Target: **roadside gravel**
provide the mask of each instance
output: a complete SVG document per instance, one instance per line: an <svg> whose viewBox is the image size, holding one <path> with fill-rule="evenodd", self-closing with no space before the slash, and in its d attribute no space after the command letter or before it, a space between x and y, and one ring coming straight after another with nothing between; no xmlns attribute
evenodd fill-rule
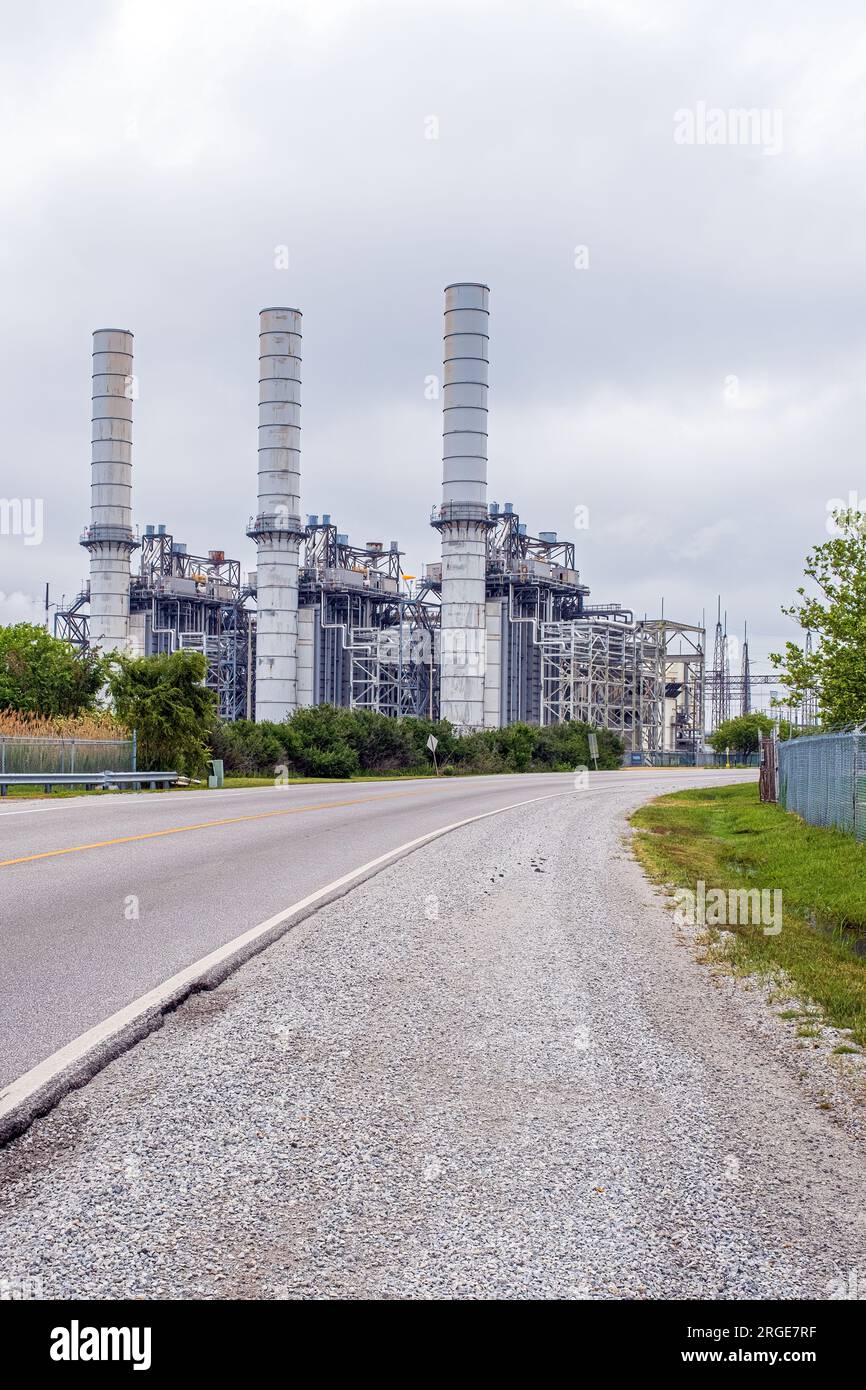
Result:
<svg viewBox="0 0 866 1390"><path fill-rule="evenodd" d="M856 1269L866 1287L865 1158L861 1140L799 1085L795 1073L746 1024L740 1003L678 942L670 915L623 846L624 813L654 789L645 781L507 812L430 844L319 912L212 992L190 999L154 1033L0 1153L0 1276L39 1276L45 1298L825 1298Z"/></svg>

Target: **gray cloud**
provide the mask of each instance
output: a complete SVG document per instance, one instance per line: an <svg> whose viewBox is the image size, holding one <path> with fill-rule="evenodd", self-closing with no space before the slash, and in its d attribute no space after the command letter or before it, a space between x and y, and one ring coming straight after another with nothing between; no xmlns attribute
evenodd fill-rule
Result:
<svg viewBox="0 0 866 1390"><path fill-rule="evenodd" d="M304 312L303 505L331 512L356 540L400 538L411 573L437 552L426 518L439 490L439 403L424 398L424 377L440 372L441 288L452 279L483 278L492 286L491 497L513 500L531 529L571 530L575 505L590 507L590 529L574 532L580 567L596 598L696 620L721 591L736 629L747 616L760 656L792 630L778 612L799 581L806 549L824 536L826 499L866 488L861 446L865 360L862 253L866 41L855 0L819 14L800 0L761 6L616 0L600 3L308 3L124 0L110 6L43 5L13 14L3 61L0 394L2 495L45 497L46 541L37 548L0 535L0 590L41 599L42 583L74 593L87 569L76 539L89 507L89 333L108 323L136 332L135 516L167 521L192 548L220 546L254 564L243 526L255 503L257 309L269 303L297 304ZM674 113L701 103L724 110L753 107L782 112L783 147L676 145ZM275 269L275 247L289 247L289 270ZM588 246L589 268L575 269L575 246Z"/></svg>

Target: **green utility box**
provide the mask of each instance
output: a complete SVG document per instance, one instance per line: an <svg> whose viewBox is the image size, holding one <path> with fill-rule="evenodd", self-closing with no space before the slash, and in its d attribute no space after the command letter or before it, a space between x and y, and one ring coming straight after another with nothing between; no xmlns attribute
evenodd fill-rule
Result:
<svg viewBox="0 0 866 1390"><path fill-rule="evenodd" d="M211 771L208 777L208 786L215 789L224 787L224 762L220 759L210 759L209 764Z"/></svg>

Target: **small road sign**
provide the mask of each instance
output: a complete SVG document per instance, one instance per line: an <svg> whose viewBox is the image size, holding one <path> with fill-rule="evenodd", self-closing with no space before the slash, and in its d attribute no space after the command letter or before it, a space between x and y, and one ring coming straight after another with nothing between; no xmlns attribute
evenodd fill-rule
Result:
<svg viewBox="0 0 866 1390"><path fill-rule="evenodd" d="M597 736L594 732L590 732L588 736L589 750L595 764L595 770L598 771L598 743Z"/></svg>

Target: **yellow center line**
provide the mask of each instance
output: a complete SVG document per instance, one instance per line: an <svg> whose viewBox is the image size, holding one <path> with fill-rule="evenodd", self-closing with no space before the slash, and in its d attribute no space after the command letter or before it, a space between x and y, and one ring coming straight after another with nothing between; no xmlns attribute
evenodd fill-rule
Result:
<svg viewBox="0 0 866 1390"><path fill-rule="evenodd" d="M350 806L401 797L422 795L420 791L389 793L374 797L356 798L341 801L311 804L254 814L238 816L130 835L86 844L40 852L0 861L0 868L37 860L145 840L210 828L290 815Z"/></svg>

